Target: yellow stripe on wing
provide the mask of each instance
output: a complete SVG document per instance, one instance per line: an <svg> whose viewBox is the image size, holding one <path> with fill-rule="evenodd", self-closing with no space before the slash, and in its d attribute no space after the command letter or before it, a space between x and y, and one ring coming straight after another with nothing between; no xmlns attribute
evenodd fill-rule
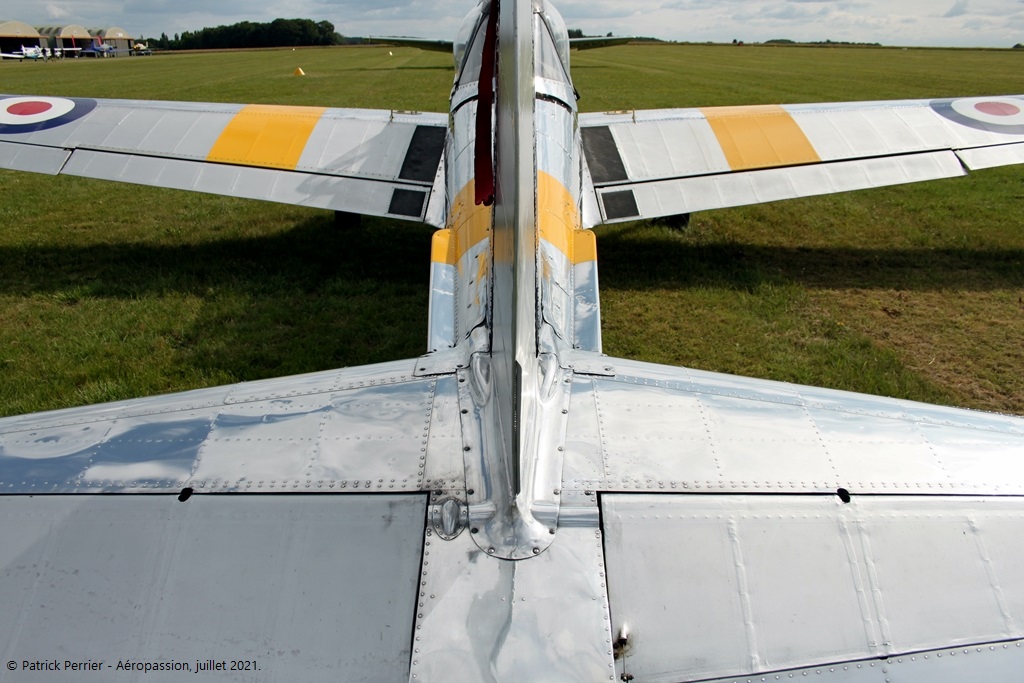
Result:
<svg viewBox="0 0 1024 683"><path fill-rule="evenodd" d="M701 110L711 126L720 144L732 170L740 170L784 166L817 162L821 159L800 127L790 114L778 105L758 106L705 108Z"/></svg>
<svg viewBox="0 0 1024 683"><path fill-rule="evenodd" d="M207 161L291 170L295 169L311 134L326 108L261 105L248 105L238 112L221 133L207 157Z"/></svg>

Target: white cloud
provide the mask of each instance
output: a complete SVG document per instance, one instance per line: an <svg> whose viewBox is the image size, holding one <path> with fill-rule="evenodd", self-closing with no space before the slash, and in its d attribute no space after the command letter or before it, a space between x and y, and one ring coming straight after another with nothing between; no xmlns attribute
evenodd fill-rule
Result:
<svg viewBox="0 0 1024 683"><path fill-rule="evenodd" d="M63 7L52 4L47 4L45 7L47 18L53 20L64 20L69 18L73 15L70 11Z"/></svg>

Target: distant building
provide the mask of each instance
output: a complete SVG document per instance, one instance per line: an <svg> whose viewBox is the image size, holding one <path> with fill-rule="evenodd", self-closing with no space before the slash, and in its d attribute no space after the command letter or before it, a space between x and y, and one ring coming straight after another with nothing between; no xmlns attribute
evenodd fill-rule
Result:
<svg viewBox="0 0 1024 683"><path fill-rule="evenodd" d="M128 54L132 47L134 38L124 29L116 26L114 27L99 29L90 29L89 32L97 40L97 44L101 44L113 49L114 54Z"/></svg>
<svg viewBox="0 0 1024 683"><path fill-rule="evenodd" d="M23 47L46 47L45 40L36 29L25 23L13 20L0 20L0 52L7 53L14 53Z"/></svg>
<svg viewBox="0 0 1024 683"><path fill-rule="evenodd" d="M69 25L65 26L52 26L38 27L39 34L44 37L51 48L57 50L89 48L92 44L93 38L87 29L78 25Z"/></svg>
<svg viewBox="0 0 1024 683"><path fill-rule="evenodd" d="M0 52L12 54L18 52L23 47L36 47L49 48L55 51L76 50L76 54L103 56L121 54L130 54L134 44L134 37L121 27L98 28L88 29L78 25L32 27L26 23L14 20L0 20Z"/></svg>

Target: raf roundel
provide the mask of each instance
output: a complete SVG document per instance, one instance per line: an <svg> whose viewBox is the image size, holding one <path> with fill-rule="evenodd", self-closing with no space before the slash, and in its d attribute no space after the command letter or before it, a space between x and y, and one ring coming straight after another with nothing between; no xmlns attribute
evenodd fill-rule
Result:
<svg viewBox="0 0 1024 683"><path fill-rule="evenodd" d="M0 135L37 132L65 125L86 115L96 107L96 101L88 99L45 97L1 97L0 102Z"/></svg>
<svg viewBox="0 0 1024 683"><path fill-rule="evenodd" d="M932 101L931 106L934 111L946 118L962 125L989 132L1024 135L1024 98L1012 97L975 97Z"/></svg>

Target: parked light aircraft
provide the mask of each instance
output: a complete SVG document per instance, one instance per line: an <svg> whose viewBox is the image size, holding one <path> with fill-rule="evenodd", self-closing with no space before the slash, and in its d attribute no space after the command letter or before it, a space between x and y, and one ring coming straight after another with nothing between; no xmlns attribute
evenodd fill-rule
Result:
<svg viewBox="0 0 1024 683"><path fill-rule="evenodd" d="M53 659L131 663L132 671L192 671L225 659L243 680L492 681L908 681L1013 680L1024 668L1024 419L610 358L602 354L594 225L944 177L1024 160L1024 96L577 114L565 24L548 0L483 0L467 17L454 40L456 76L448 114L10 96L0 98L0 167L141 183L421 221L438 227L432 245L428 352L419 358L0 420L0 590L4 603L0 642L15 671L0 670L0 680L21 680L23 664Z"/></svg>
<svg viewBox="0 0 1024 683"><path fill-rule="evenodd" d="M43 48L39 46L33 46L27 47L23 45L19 49L11 53L0 53L0 57L19 59L39 60L47 58Z"/></svg>
<svg viewBox="0 0 1024 683"><path fill-rule="evenodd" d="M121 51L116 49L114 45L106 43L103 43L101 39L96 42L81 51L83 54L106 57Z"/></svg>

